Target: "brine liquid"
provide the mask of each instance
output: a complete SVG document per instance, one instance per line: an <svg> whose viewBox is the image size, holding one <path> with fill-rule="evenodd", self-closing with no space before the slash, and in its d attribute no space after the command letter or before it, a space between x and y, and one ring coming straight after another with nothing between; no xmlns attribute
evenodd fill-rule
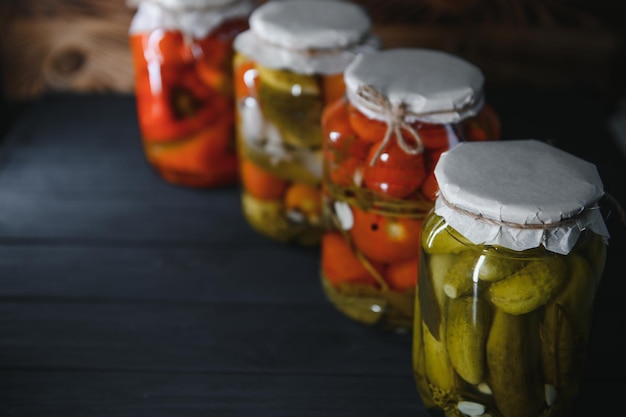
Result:
<svg viewBox="0 0 626 417"><path fill-rule="evenodd" d="M245 218L255 230L277 241L305 246L318 245L323 229L321 185L322 165L322 151L321 114L323 106L328 97L343 93L343 84L338 82L340 76L307 75L262 66L239 54L235 58L235 89L237 100L237 140L241 164L242 194L242 206Z"/></svg>
<svg viewBox="0 0 626 417"><path fill-rule="evenodd" d="M569 255L558 255L539 248L522 252L472 245L457 234L439 216L431 215L425 220L422 243L422 257L413 334L413 368L418 391L426 407L449 416L486 415L502 417L549 416L566 416L570 413L582 380L587 344L589 339L594 295L604 264L604 243L599 236L591 234L583 237Z"/></svg>

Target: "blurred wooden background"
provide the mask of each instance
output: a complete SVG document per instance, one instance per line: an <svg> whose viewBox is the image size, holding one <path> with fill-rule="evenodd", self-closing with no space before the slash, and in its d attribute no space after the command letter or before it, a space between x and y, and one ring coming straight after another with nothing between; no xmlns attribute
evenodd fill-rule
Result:
<svg viewBox="0 0 626 417"><path fill-rule="evenodd" d="M473 62L482 68L490 85L538 86L543 87L593 90L610 97L621 97L626 90L625 38L626 32L621 21L626 14L626 1L607 0L351 0L364 6L373 18L375 31L383 40L385 47L425 47L441 49L457 54ZM0 4L0 59L3 87L6 96L12 99L27 100L38 96L47 90L132 92L133 84L132 66L127 40L128 29L134 10L128 7L124 0L3 0Z"/></svg>

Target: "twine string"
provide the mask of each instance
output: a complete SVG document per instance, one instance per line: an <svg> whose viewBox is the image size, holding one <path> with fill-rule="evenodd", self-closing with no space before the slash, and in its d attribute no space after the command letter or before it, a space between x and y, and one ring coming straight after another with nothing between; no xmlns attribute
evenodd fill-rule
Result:
<svg viewBox="0 0 626 417"><path fill-rule="evenodd" d="M406 120L406 116L410 114L405 103L395 106L390 102L391 101L371 85L359 86L356 93L360 101L360 104L374 112L381 113L385 117L387 128L383 139L370 162L370 166L374 166L387 146L390 142L392 137L395 136L398 146L406 153L410 155L416 155L422 153L424 149L423 142L419 134ZM416 145L412 146L407 142L402 133L402 129L406 130L416 140Z"/></svg>
<svg viewBox="0 0 626 417"><path fill-rule="evenodd" d="M348 91L350 101L358 103L358 106L375 113L382 115L387 125L387 129L385 135L374 156L370 162L370 166L374 166L391 140L391 138L395 136L398 146L406 153L410 155L416 155L422 153L424 150L423 140L418 132L408 121L410 119L418 119L426 116L450 114L457 115L470 111L483 99L482 93L474 97L460 107L454 106L450 109L415 112L409 110L408 105L404 102L398 105L393 105L390 100L372 85L363 85L358 87L355 93ZM403 130L409 133L416 143L415 145L409 144L403 135Z"/></svg>
<svg viewBox="0 0 626 417"><path fill-rule="evenodd" d="M293 46L287 46L279 44L280 43L270 41L261 37L255 33L251 33L259 44L263 44L273 48L280 49L295 54L299 54L305 57L311 57L337 55L344 53L349 53L354 56L359 53L359 49L366 48L371 48L372 50L378 47L379 43L379 37L368 32L354 41L337 47L321 48L308 47L306 48L301 48Z"/></svg>
<svg viewBox="0 0 626 417"><path fill-rule="evenodd" d="M505 226L511 228L530 230L536 230L556 228L573 224L578 222L578 221L583 215L592 210L599 210L600 208L597 202L593 202L589 207L585 207L577 214L571 217L562 219L558 221L548 223L532 224L523 224L502 220L491 219L483 216L482 214L469 211L451 203L440 192L437 197L448 207L460 213L482 222L498 226Z"/></svg>

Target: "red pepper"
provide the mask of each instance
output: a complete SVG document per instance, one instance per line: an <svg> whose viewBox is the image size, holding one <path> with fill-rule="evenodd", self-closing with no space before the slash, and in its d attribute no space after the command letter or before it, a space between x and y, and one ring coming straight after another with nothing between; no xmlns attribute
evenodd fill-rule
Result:
<svg viewBox="0 0 626 417"><path fill-rule="evenodd" d="M231 111L231 101L202 82L192 67L178 71L162 67L157 74L152 74L146 79L138 79L137 92L137 104L139 121L144 141L167 141L180 139L199 131L227 113Z"/></svg>

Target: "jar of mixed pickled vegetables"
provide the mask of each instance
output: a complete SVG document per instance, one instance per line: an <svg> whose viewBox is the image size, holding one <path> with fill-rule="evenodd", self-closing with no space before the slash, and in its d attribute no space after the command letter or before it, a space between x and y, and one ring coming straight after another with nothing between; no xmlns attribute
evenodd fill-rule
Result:
<svg viewBox="0 0 626 417"><path fill-rule="evenodd" d="M538 140L502 140L497 142L463 143L443 154L435 170L440 189L434 209L425 219L421 242L421 258L413 337L413 365L418 391L426 407L444 416L553 417L569 415L580 385L584 369L586 349L589 340L594 297L604 266L608 233L597 202L603 195L603 185L594 165Z"/></svg>
<svg viewBox="0 0 626 417"><path fill-rule="evenodd" d="M239 175L234 133L234 109L232 71L233 41L235 36L248 28L248 18L255 4L250 0L140 0L130 28L130 45L134 63L136 99L139 125L144 151L148 161L164 179L171 183L196 187L217 187L237 184Z"/></svg>
<svg viewBox="0 0 626 417"><path fill-rule="evenodd" d="M499 135L498 119L493 110L484 104L483 93L484 76L477 67L462 59L446 53L422 49L392 49L359 56L349 65L344 74L347 92L324 109L322 124L324 136L324 208L328 223L321 242L321 278L326 294L338 309L357 321L389 328L412 328L414 294L418 273L419 239L423 218L433 205L437 186L433 171L440 154L461 141L496 139Z"/></svg>
<svg viewBox="0 0 626 417"><path fill-rule="evenodd" d="M250 19L250 29L237 37L235 44L236 55L234 59L238 147L240 156L243 213L250 225L261 234L280 242L306 246L318 246L322 228L322 201L321 197L322 147L321 114L324 106L344 94L343 71L357 53L370 51L379 47L379 39L370 33L371 21L364 9L353 3L328 0L290 0L264 3L253 12Z"/></svg>

